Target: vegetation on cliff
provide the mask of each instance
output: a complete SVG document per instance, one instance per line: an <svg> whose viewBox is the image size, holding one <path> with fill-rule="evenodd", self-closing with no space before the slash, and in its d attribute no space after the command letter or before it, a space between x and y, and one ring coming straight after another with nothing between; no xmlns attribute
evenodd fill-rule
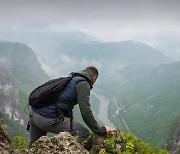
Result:
<svg viewBox="0 0 180 154"><path fill-rule="evenodd" d="M90 137L85 141L81 144L91 153L89 154L98 154L96 153L103 154L110 154L108 153L117 154L148 154L168 154L170 153L162 149L156 148L152 148L149 144L145 142L141 139L137 138L131 133L124 134L122 131L115 131L109 133L105 136L101 137L91 133Z"/></svg>

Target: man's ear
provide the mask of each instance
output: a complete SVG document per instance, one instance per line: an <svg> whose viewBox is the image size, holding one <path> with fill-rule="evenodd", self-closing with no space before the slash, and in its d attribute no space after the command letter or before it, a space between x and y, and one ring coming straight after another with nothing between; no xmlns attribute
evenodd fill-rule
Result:
<svg viewBox="0 0 180 154"><path fill-rule="evenodd" d="M92 80L93 84L96 82L97 78L95 75L93 78L92 76Z"/></svg>

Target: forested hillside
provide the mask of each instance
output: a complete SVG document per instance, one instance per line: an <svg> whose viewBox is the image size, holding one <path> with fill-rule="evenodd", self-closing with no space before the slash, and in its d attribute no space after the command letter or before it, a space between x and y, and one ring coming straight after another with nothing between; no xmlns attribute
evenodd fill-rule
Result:
<svg viewBox="0 0 180 154"><path fill-rule="evenodd" d="M35 54L27 45L19 43L4 42L0 42L0 101L1 106L0 111L4 118L4 120L7 125L8 132L11 137L19 134L23 135L27 134L25 128L27 123L28 115L25 115L24 110L25 107L28 103L27 99L30 92L32 90L38 85L49 79L48 75L45 72L41 67L40 63L39 63Z"/></svg>
<svg viewBox="0 0 180 154"><path fill-rule="evenodd" d="M43 82L44 79L48 79L49 77L41 67L41 66L33 50L29 48L26 44L17 43L5 42L0 42L0 64L6 67L13 76L14 78L18 80L26 86L31 88L31 89L35 87L39 84Z"/></svg>
<svg viewBox="0 0 180 154"><path fill-rule="evenodd" d="M141 137L147 141L151 142L154 146L158 145L162 147L166 145L169 132L170 132L172 137L173 132L170 131L170 128L173 123L173 120L179 116L180 112L180 97L179 93L180 89L180 61L175 63L164 64L149 70L143 74L142 73L137 77L133 78L133 74L133 72L130 73L129 70L125 68L121 72L123 77L129 79L124 83L114 89L119 104L123 104L125 107L123 115L128 123L131 129L137 136ZM132 75L131 79L128 76L130 74ZM175 135L179 134L174 132L174 136Z"/></svg>

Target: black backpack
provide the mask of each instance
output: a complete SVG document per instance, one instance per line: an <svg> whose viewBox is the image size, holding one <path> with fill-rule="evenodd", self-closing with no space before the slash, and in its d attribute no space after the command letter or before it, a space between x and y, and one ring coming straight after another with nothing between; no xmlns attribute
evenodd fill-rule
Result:
<svg viewBox="0 0 180 154"><path fill-rule="evenodd" d="M72 76L68 76L70 77L63 77L51 80L39 86L30 93L29 98L29 105L35 108L39 108L47 106L52 104L56 104L59 100L58 96L59 96L60 93L66 86L70 81L72 78Z"/></svg>
<svg viewBox="0 0 180 154"><path fill-rule="evenodd" d="M74 77L70 76L69 77L63 77L51 80L39 86L32 91L29 96L29 105L35 108L39 108L47 106L53 104L55 105L59 114L55 121L52 121L51 125L55 125L64 121L64 116L62 111L57 107L57 103L61 101L59 99L58 97L60 93L66 86L71 80ZM28 121L27 126L27 131L30 131L30 125ZM72 117L71 119L71 123L70 127L72 131Z"/></svg>

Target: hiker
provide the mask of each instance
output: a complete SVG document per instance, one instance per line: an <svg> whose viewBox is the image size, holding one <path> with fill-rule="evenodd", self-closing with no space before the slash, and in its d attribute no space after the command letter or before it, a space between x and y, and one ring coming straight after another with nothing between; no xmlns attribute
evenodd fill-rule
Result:
<svg viewBox="0 0 180 154"><path fill-rule="evenodd" d="M76 136L78 137L77 141L80 142L88 138L89 134L89 130L84 126L73 119L72 108L73 110L74 105L78 104L82 117L84 121L91 130L95 133L99 135L104 135L108 132L110 131L114 131L114 129L108 126L106 126L100 127L94 117L90 107L89 99L90 95L90 91L92 87L96 81L98 76L98 71L95 67L91 66L85 69L78 72L76 72L72 74L72 78L65 88L60 92L59 96L60 102L57 106L53 104L44 107L38 108L31 107L30 115L29 119L30 127L30 146L37 140L42 136L46 136L47 132L49 132L57 134L61 132L66 131L70 132L71 135ZM59 110L64 116L63 120L59 121L57 121L58 113L59 115Z"/></svg>

